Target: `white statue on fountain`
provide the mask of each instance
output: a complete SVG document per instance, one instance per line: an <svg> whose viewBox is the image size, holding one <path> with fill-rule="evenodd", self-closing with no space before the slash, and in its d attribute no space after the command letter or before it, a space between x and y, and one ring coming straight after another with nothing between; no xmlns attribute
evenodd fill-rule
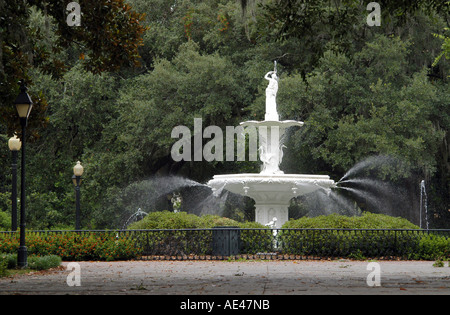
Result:
<svg viewBox="0 0 450 315"><path fill-rule="evenodd" d="M266 89L266 110L265 121L279 121L279 116L277 110L276 98L278 91L278 79L276 67L276 61L275 63L275 70L267 73L265 79L269 81L269 85Z"/></svg>
<svg viewBox="0 0 450 315"><path fill-rule="evenodd" d="M284 129L280 129L280 125L272 123L268 123L268 125L260 129L260 143L261 145L259 149L260 159L263 163L261 174L284 174L279 168L282 161L283 155L283 148L286 148L282 143L282 137L284 133ZM272 121L275 122L279 122L279 115L277 111L277 105L276 101L279 85L279 79L277 75L277 62L275 61L274 71L270 71L265 75L265 79L269 81L269 85L266 89L266 106L265 121L268 122Z"/></svg>

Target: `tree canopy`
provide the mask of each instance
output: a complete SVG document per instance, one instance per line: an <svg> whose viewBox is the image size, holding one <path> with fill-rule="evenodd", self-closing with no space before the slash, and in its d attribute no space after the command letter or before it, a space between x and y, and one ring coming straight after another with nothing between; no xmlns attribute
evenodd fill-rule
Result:
<svg viewBox="0 0 450 315"><path fill-rule="evenodd" d="M378 176L407 186L414 198L418 199L418 179L426 179L430 198L430 210L435 227L449 227L450 164L449 155L450 100L448 47L449 3L440 1L379 1L382 9L381 26L367 26L367 1L239 0L112 0L78 1L82 13L80 26L68 26L65 1L0 1L0 139L5 145L0 147L0 212L10 212L10 156L6 144L8 137L19 130L13 102L18 93L17 80L25 78L35 105L30 118L30 133L27 165L29 226L33 228L67 227L74 223L74 195L71 180L73 164L80 159L85 167L82 186L83 226L87 228L118 228L139 199L145 212L167 209L167 195L154 202L145 201L145 193L161 185L156 176L181 176L205 183L215 174L259 172L258 162L176 162L171 159L171 130L181 124L193 130L194 118L202 118L204 126L237 126L242 121L263 119L266 82L263 78L277 59L280 78L280 88L277 101L282 118L305 121L305 127L288 132L286 156L282 166L286 173L330 174L337 181L356 163L374 155L393 156L404 165L386 164ZM229 205L229 214L234 217L250 217L234 207Z"/></svg>
<svg viewBox="0 0 450 315"><path fill-rule="evenodd" d="M140 58L138 49L142 44L142 36L146 28L140 24L145 15L136 13L124 0L80 0L82 21L80 26L70 26L67 22L67 3L58 0L42 1L12 1L0 0L0 41L0 90L0 114L2 125L7 125L7 132L11 134L18 129L14 106L7 106L12 104L18 92L18 80L24 80L30 87L34 84L29 73L31 68L37 69L44 74L50 74L55 79L60 79L64 73L79 59L86 70L96 74L107 71L116 71L124 67L137 66ZM46 113L48 105L45 95L36 91L31 95L34 102L33 118L30 123L34 136L38 136L38 130L47 124Z"/></svg>

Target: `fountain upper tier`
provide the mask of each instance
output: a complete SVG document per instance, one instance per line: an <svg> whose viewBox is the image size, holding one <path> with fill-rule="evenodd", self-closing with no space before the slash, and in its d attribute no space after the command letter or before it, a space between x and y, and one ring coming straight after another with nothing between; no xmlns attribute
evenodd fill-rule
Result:
<svg viewBox="0 0 450 315"><path fill-rule="evenodd" d="M327 189L334 187L335 183L329 176L325 175L280 174L278 175L253 174L247 174L216 175L208 184L214 191L218 191L224 189L234 193L248 196L258 201L265 202L271 204L277 204L281 202L285 202L289 203L290 199L310 193L322 188Z"/></svg>
<svg viewBox="0 0 450 315"><path fill-rule="evenodd" d="M224 189L230 192L250 197L255 201L255 221L265 225L274 219L272 218L277 218L276 224L276 228L281 228L284 223L289 220L288 209L292 198L304 195L315 191L321 189L327 190L335 186L335 182L325 175L310 175L288 174L266 175L268 174L233 174L229 175L217 175L207 184L216 192L220 192Z"/></svg>

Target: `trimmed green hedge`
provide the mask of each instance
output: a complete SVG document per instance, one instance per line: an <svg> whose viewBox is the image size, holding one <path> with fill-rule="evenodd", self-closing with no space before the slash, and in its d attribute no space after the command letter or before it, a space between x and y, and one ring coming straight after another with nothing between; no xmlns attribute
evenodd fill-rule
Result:
<svg viewBox="0 0 450 315"><path fill-rule="evenodd" d="M283 228L294 228L298 229L313 228L319 228L326 229L324 228L345 229L419 229L419 227L413 224L404 218L388 216L388 215L370 213L365 211L361 216L348 216L333 214L325 216L309 217L303 217L299 219L286 222L283 226Z"/></svg>
<svg viewBox="0 0 450 315"><path fill-rule="evenodd" d="M163 229L203 229L224 226L237 226L241 228L264 228L264 225L254 222L247 222L243 223L227 218L214 215L210 215L198 216L193 214L189 214L185 212L180 212L176 213L167 211L159 211L150 213L141 220L137 222L133 223L128 226L128 230L140 230Z"/></svg>
<svg viewBox="0 0 450 315"><path fill-rule="evenodd" d="M430 260L450 257L450 237L421 230L338 230L305 229L307 230L281 230L277 237L278 247L278 251L282 254L314 257L355 258L359 259L372 258L399 258L411 260Z"/></svg>
<svg viewBox="0 0 450 315"><path fill-rule="evenodd" d="M430 234L425 236L421 237L416 246L412 248L410 253L409 258L415 260L425 260L446 259L450 258L450 239L437 235Z"/></svg>
<svg viewBox="0 0 450 315"><path fill-rule="evenodd" d="M412 260L429 260L450 256L450 239L441 235L429 234L407 220L403 218L365 212L360 216L351 217L335 214L310 218L306 217L286 222L282 227L286 229L304 229L302 230L285 230L280 232L278 239L282 253L310 256L359 258L386 257L399 257ZM331 230L313 230L316 229L354 229L353 231Z"/></svg>

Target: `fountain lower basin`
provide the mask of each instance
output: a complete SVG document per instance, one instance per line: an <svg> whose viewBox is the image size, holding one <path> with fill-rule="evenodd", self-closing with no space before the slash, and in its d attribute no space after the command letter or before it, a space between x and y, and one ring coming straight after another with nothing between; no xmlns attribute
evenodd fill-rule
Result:
<svg viewBox="0 0 450 315"><path fill-rule="evenodd" d="M287 174L232 174L230 175L216 175L207 185L213 189L216 193L220 193L224 189L233 193L250 197L255 200L255 221L260 223L266 225L274 219L272 218L277 218L275 227L280 228L288 219L288 208L292 198L308 194L320 189L329 189L335 186L335 182L326 175L309 175Z"/></svg>

